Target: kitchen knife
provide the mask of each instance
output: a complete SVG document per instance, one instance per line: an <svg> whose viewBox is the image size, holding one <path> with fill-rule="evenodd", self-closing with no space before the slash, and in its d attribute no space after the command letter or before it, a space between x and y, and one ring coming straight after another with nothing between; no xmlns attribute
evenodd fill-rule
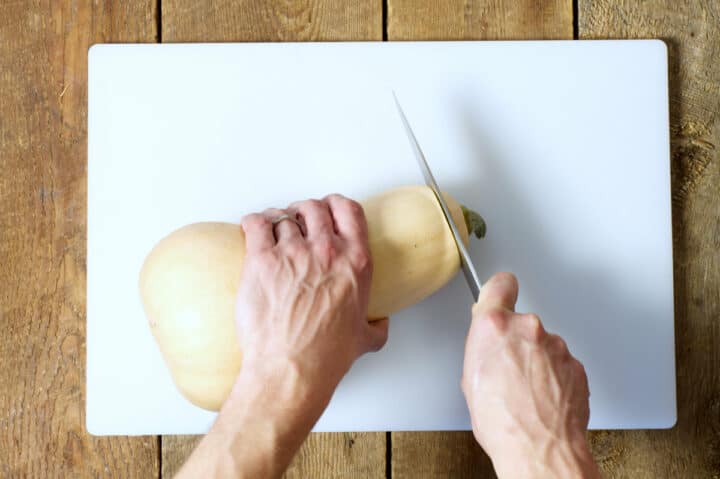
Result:
<svg viewBox="0 0 720 479"><path fill-rule="evenodd" d="M426 183L434 193L437 200L440 205L446 220L449 226L456 244L460 258L462 270L473 297L474 303L478 299L481 283L471 259L454 220L444 199L415 136L394 92L393 96L410 144Z"/></svg>

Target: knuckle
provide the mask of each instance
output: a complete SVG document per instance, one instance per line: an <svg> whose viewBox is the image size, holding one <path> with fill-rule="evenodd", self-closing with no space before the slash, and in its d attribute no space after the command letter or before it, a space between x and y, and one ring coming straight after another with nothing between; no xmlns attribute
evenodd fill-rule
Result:
<svg viewBox="0 0 720 479"><path fill-rule="evenodd" d="M315 252L318 257L324 264L328 264L330 262L336 257L337 253L337 249L333 242L329 239L323 238L315 242Z"/></svg>
<svg viewBox="0 0 720 479"><path fill-rule="evenodd" d="M360 217L364 217L364 210L361 204L355 200L347 199L347 205L349 210L353 216Z"/></svg>
<svg viewBox="0 0 720 479"><path fill-rule="evenodd" d="M355 268L361 271L372 271L373 266L372 259L370 252L365 248L361 248L353 251L350 256L351 262Z"/></svg>
<svg viewBox="0 0 720 479"><path fill-rule="evenodd" d="M331 194L326 197L326 200L330 203L334 203L334 206L342 210L344 214L349 214L356 218L364 218L364 209L360 203L352 199L346 197L339 194Z"/></svg>
<svg viewBox="0 0 720 479"><path fill-rule="evenodd" d="M294 257L300 256L306 251L306 247L304 242L298 239L292 239L284 243L283 248L287 255Z"/></svg>
<svg viewBox="0 0 720 479"><path fill-rule="evenodd" d="M308 211L316 211L323 210L327 208L326 204L322 201L317 199L310 199L305 202L305 206Z"/></svg>
<svg viewBox="0 0 720 479"><path fill-rule="evenodd" d="M483 319L487 322L497 330L502 332L505 328L507 323L507 312L501 309L490 309L483 314Z"/></svg>
<svg viewBox="0 0 720 479"><path fill-rule="evenodd" d="M530 339L537 341L543 337L544 331L541 320L540 320L539 316L533 313L525 315L525 323L524 325Z"/></svg>
<svg viewBox="0 0 720 479"><path fill-rule="evenodd" d="M269 217L273 217L278 215L283 214L283 210L276 208L268 208L262 212L262 216L266 217L266 219L269 219Z"/></svg>
<svg viewBox="0 0 720 479"><path fill-rule="evenodd" d="M262 214L257 213L253 213L245 216L242 218L241 223L243 227L252 229L265 227L270 225L270 221L268 217Z"/></svg>
<svg viewBox="0 0 720 479"><path fill-rule="evenodd" d="M561 337L557 335L551 335L550 338L551 338L550 345L553 350L563 355L569 355L569 350L566 341Z"/></svg>
<svg viewBox="0 0 720 479"><path fill-rule="evenodd" d="M346 198L342 195L338 193L333 193L326 196L325 199L326 200L330 202L339 202L345 200Z"/></svg>
<svg viewBox="0 0 720 479"><path fill-rule="evenodd" d="M321 200L315 199L307 199L301 201L295 202L288 206L289 209L298 211L302 213L306 213L316 211L322 204Z"/></svg>

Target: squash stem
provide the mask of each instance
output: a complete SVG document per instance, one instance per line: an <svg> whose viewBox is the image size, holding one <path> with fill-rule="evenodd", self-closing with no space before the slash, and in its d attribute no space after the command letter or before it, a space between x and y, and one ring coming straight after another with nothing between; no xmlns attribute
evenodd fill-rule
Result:
<svg viewBox="0 0 720 479"><path fill-rule="evenodd" d="M478 238L483 238L486 233L486 224L483 218L476 212L466 207L461 205L461 207L467 228L469 233L474 235Z"/></svg>

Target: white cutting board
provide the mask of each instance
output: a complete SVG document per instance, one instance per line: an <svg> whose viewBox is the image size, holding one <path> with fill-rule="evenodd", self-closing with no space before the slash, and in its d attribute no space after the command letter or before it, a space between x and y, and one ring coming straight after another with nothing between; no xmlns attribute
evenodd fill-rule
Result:
<svg viewBox="0 0 720 479"><path fill-rule="evenodd" d="M145 321L138 294L137 278L143 259L157 241L181 225L206 220L237 222L244 213L336 191L359 199L398 185L423 182L392 101L391 89L395 89L441 186L487 219L488 237L469 248L483 280L499 269L516 272L521 284L518 310L539 312L549 330L565 336L572 352L584 362L590 379L591 428L665 428L676 421L668 117L667 52L661 41L510 42L154 45L99 45L89 52L87 387L87 429L94 434L203 433L215 415L193 406L176 391ZM459 383L471 299L461 275L429 299L392 317L388 344L381 352L361 358L342 382L315 431L469 429L469 420Z"/></svg>

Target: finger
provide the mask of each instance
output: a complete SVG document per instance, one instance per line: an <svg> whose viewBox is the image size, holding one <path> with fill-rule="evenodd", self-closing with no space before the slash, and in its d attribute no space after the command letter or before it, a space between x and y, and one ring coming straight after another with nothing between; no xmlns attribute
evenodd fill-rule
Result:
<svg viewBox="0 0 720 479"><path fill-rule="evenodd" d="M297 212L301 217L306 229L306 236L310 239L314 239L324 236L330 236L334 234L334 225L329 205L325 201L317 200L307 200L301 202L293 203L289 208L290 211Z"/></svg>
<svg viewBox="0 0 720 479"><path fill-rule="evenodd" d="M264 215L255 213L248 215L242 218L241 225L245 234L246 249L248 253L255 253L263 250L272 248L276 243L275 239L273 235L272 226L270 219Z"/></svg>
<svg viewBox="0 0 720 479"><path fill-rule="evenodd" d="M387 343L389 328L389 321L387 317L383 319L370 321L368 324L368 346L367 350L375 352L379 350Z"/></svg>
<svg viewBox="0 0 720 479"><path fill-rule="evenodd" d="M342 237L352 240L358 241L367 242L367 223L363 208L359 203L355 201L338 194L333 194L326 197L325 200L329 205L332 217L338 233Z"/></svg>
<svg viewBox="0 0 720 479"><path fill-rule="evenodd" d="M291 219L285 219L277 222L273 225L272 230L277 241L277 242L300 238L302 234L298 225L292 219L294 219L294 213L279 209L272 208L264 211L263 213L271 222L275 221L285 215L289 215Z"/></svg>
<svg viewBox="0 0 720 479"><path fill-rule="evenodd" d="M475 312L472 317L472 321L465 340L464 368L474 368L473 364L477 364L485 358L495 354L503 348L506 343L504 339L507 335L510 328L510 324L514 314L504 309L497 308L480 312Z"/></svg>
<svg viewBox="0 0 720 479"><path fill-rule="evenodd" d="M482 287L476 304L473 310L478 309L484 311L495 309L502 309L514 311L515 305L518 295L518 282L514 275L510 273L503 272L493 275Z"/></svg>

